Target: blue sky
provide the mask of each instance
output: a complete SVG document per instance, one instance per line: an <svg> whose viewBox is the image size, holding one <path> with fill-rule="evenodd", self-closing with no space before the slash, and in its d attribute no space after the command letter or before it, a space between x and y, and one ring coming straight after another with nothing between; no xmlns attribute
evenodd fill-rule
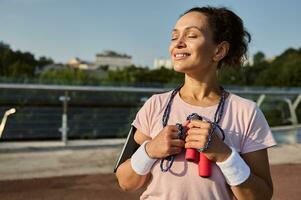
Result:
<svg viewBox="0 0 301 200"><path fill-rule="evenodd" d="M295 0L260 0L247 1L231 0L220 1L216 0L199 1L191 0L154 0L150 1L144 0L20 0L0 0L0 40L10 45L14 50L31 51L36 57L44 55L52 58L57 62L67 62L70 58L75 57L90 61L95 61L95 54L107 49L132 55L134 64L142 66L152 66L154 58L163 57L168 58L168 47L170 40L171 31L179 15L193 6L226 6L238 14L243 20L253 39L250 45L250 56L258 51L263 51L267 57L278 55L290 47L301 48L301 11L301 1Z"/></svg>

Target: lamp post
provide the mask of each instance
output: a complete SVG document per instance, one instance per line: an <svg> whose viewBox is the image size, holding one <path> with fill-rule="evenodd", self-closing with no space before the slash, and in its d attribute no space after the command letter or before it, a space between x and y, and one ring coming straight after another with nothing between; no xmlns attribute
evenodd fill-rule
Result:
<svg viewBox="0 0 301 200"><path fill-rule="evenodd" d="M1 137L5 127L8 116L15 113L16 111L16 109L14 108L12 108L8 110L4 113L0 126L0 139Z"/></svg>

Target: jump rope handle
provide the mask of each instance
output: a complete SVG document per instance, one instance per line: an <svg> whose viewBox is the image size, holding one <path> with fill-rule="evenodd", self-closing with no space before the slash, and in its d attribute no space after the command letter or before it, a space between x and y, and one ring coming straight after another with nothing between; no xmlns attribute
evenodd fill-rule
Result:
<svg viewBox="0 0 301 200"><path fill-rule="evenodd" d="M197 150L193 148L188 148L187 150L186 148L185 158L186 160L197 163L199 162L199 152L197 152Z"/></svg>
<svg viewBox="0 0 301 200"><path fill-rule="evenodd" d="M207 158L205 154L201 152L199 152L195 149L191 148L186 150L185 159L192 162L198 163L198 168L199 176L204 177L210 177L211 175L211 161Z"/></svg>
<svg viewBox="0 0 301 200"><path fill-rule="evenodd" d="M199 176L206 178L211 176L211 171L212 165L211 167L211 162L206 156L204 153L200 152L199 155L199 162L198 166L199 172Z"/></svg>
<svg viewBox="0 0 301 200"><path fill-rule="evenodd" d="M207 158L205 154L201 152L198 152L196 149L192 148L188 148L190 149L186 149L185 158L187 160L193 162L198 163L198 168L199 176L206 178L211 176L211 161ZM189 122L187 122L184 127L185 127L186 132L188 130L187 126ZM198 117L199 119L203 119L199 116Z"/></svg>

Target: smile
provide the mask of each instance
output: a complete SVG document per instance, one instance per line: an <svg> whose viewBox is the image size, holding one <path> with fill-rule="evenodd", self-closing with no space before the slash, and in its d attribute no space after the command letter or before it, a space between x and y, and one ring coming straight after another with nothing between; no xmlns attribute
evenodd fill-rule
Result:
<svg viewBox="0 0 301 200"><path fill-rule="evenodd" d="M187 58L187 57L191 55L188 53L176 53L175 55L174 53L174 58L177 60L179 60Z"/></svg>

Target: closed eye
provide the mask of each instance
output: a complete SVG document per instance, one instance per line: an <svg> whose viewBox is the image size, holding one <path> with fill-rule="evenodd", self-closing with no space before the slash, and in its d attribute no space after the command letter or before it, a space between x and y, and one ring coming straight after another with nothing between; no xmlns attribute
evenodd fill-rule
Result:
<svg viewBox="0 0 301 200"><path fill-rule="evenodd" d="M189 35L186 37L191 38L197 38L199 36L195 35Z"/></svg>

